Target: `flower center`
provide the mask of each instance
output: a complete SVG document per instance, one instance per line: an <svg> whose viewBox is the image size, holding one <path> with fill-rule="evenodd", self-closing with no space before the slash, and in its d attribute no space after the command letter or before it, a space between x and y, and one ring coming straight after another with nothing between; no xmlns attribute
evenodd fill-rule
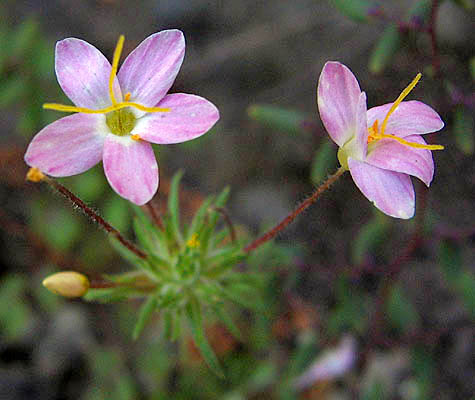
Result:
<svg viewBox="0 0 475 400"><path fill-rule="evenodd" d="M106 114L106 123L112 133L119 136L123 136L129 134L133 129L135 125L136 118L133 112L126 108L124 109L120 109Z"/></svg>
<svg viewBox="0 0 475 400"><path fill-rule="evenodd" d="M441 150L445 148L440 145L426 145L407 141L397 136L384 133L389 119L390 115L395 112L397 108L403 100L412 90L416 85L422 76L419 72L412 82L406 87L393 104L386 115L380 128L378 120L375 120L372 126L368 128L369 135L368 136L367 143L377 142L381 139L386 138L395 140L400 143L404 145L409 147L425 149L432 150Z"/></svg>
<svg viewBox="0 0 475 400"><path fill-rule="evenodd" d="M108 107L100 109L89 109L84 107L80 107L65 105L54 103L45 103L42 108L66 112L76 112L90 114L101 114L116 113L122 109L129 107L132 107L145 112L169 112L171 108L147 107L135 102L130 102L131 93L125 94L124 101L118 102L115 97L113 86L116 76L121 53L123 48L124 36L120 35L119 39L114 52L112 66L109 81L109 95L112 105ZM117 117L106 117L107 124L113 133L120 135L126 134L125 133L115 133L121 131L122 132L122 129L117 129L114 132L109 124L109 118L116 119L119 121L128 121L131 117L120 117L125 114L119 113ZM121 125L114 122L110 123L115 127L120 126ZM125 112L131 114L131 111ZM130 131L125 132L130 134Z"/></svg>

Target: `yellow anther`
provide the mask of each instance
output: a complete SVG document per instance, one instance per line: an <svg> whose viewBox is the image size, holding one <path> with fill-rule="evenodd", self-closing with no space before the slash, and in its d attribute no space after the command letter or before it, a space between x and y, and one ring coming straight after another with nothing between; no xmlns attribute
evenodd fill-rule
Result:
<svg viewBox="0 0 475 400"><path fill-rule="evenodd" d="M141 137L137 134L133 134L132 136L131 134L131 139L138 141L142 140L141 139Z"/></svg>
<svg viewBox="0 0 475 400"><path fill-rule="evenodd" d="M195 248L199 247L200 243L200 242L197 238L198 236L195 232L191 237L186 243L187 247L191 248Z"/></svg>
<svg viewBox="0 0 475 400"><path fill-rule="evenodd" d="M114 79L116 76L117 71L121 53L122 51L125 38L124 35L120 35L114 52L112 66L109 81L109 92L111 101L113 105L117 105L117 102L115 98L113 87Z"/></svg>
<svg viewBox="0 0 475 400"><path fill-rule="evenodd" d="M125 94L124 98L125 102L128 102L130 100L131 94L130 92L129 92Z"/></svg>
<svg viewBox="0 0 475 400"><path fill-rule="evenodd" d="M31 167L27 173L26 178L28 181L35 182L39 182L43 180L46 176L37 168L33 168L35 167L32 168Z"/></svg>

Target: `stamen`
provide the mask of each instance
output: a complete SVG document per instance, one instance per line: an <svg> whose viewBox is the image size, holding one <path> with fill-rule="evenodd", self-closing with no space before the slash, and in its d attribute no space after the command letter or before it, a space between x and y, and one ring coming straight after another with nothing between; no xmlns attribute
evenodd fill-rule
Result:
<svg viewBox="0 0 475 400"><path fill-rule="evenodd" d="M386 134L382 134L381 133L380 138L386 138L395 140L402 144L410 147L417 148L432 150L443 150L445 146L439 145L426 145L407 141L399 137L392 135Z"/></svg>
<svg viewBox="0 0 475 400"><path fill-rule="evenodd" d="M198 236L195 232L191 237L186 243L187 247L192 248L196 248L200 246L200 241L198 240Z"/></svg>
<svg viewBox="0 0 475 400"><path fill-rule="evenodd" d="M26 177L27 180L33 182L38 182L42 181L45 177L45 175L37 168L33 167L28 170Z"/></svg>
<svg viewBox="0 0 475 400"><path fill-rule="evenodd" d="M122 102L105 108L96 110L80 107L65 105L54 103L47 103L43 104L43 108L53 110L64 112L76 112L90 114L101 114L110 112L118 110L123 108L130 107L134 107L142 111L149 112L169 112L171 108L150 107L146 107L137 103L131 102Z"/></svg>
<svg viewBox="0 0 475 400"><path fill-rule="evenodd" d="M169 112L171 108L151 107L147 107L134 102L129 102L131 95L130 91L123 96L125 101L118 103L115 97L113 88L114 80L116 76L119 62L125 38L124 35L120 35L114 52L112 66L109 81L109 93L112 104L112 106L96 110L80 107L65 105L54 103L44 103L42 108L64 112L76 112L90 114L103 114L129 107L133 107L144 112Z"/></svg>
<svg viewBox="0 0 475 400"><path fill-rule="evenodd" d="M369 135L367 141L367 143L369 143L373 141L378 139L378 120L375 120L373 124L369 129L368 127Z"/></svg>
<svg viewBox="0 0 475 400"><path fill-rule="evenodd" d="M112 104L115 105L117 104L114 93L113 88L114 79L116 75L118 67L118 65L121 53L123 48L123 44L125 39L124 35L120 35L114 52L113 59L112 67L109 80L109 91Z"/></svg>
<svg viewBox="0 0 475 400"><path fill-rule="evenodd" d="M421 73L418 73L411 83L405 88L396 100L391 107L384 120L381 126L381 132L380 130L381 135L383 135L389 118L392 113L396 110L399 105L403 100L413 89L416 85L420 79L422 75Z"/></svg>
<svg viewBox="0 0 475 400"><path fill-rule="evenodd" d="M142 140L141 139L141 137L137 134L133 134L132 136L131 134L131 139L138 141Z"/></svg>

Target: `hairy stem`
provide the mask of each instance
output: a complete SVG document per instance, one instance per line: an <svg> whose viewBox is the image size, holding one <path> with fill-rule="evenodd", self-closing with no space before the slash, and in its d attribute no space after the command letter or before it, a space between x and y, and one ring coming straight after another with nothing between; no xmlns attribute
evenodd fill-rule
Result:
<svg viewBox="0 0 475 400"><path fill-rule="evenodd" d="M275 237L278 233L284 229L301 213L316 201L333 183L337 181L342 174L347 170L341 167L322 184L317 188L313 194L302 202L297 208L274 227L244 248L244 252L249 253Z"/></svg>
<svg viewBox="0 0 475 400"><path fill-rule="evenodd" d="M224 220L224 221L228 227L230 234L232 243L236 241L236 234L234 226L231 219L225 208L219 207L215 207L214 210L221 214Z"/></svg>
<svg viewBox="0 0 475 400"><path fill-rule="evenodd" d="M147 259L147 254L138 248L131 242L124 238L118 230L112 226L92 209L86 205L83 201L62 185L56 181L48 177L44 177L43 180L49 184L54 189L74 205L81 209L92 221L98 224L108 233L112 235L125 247L139 257L143 259Z"/></svg>

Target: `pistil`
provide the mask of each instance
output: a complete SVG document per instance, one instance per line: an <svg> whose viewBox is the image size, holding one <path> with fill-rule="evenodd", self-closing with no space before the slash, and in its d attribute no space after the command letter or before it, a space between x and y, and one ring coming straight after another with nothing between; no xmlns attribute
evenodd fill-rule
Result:
<svg viewBox="0 0 475 400"><path fill-rule="evenodd" d="M394 113L403 100L413 89L421 78L421 73L418 73L411 83L405 88L396 100L392 105L385 117L381 126L379 130L378 125L378 120L375 120L372 126L368 128L369 133L367 141L369 143L385 138L395 140L400 143L406 146L416 148L432 150L441 150L445 147L441 145L428 145L410 142L401 138L397 136L384 133L390 116Z"/></svg>

